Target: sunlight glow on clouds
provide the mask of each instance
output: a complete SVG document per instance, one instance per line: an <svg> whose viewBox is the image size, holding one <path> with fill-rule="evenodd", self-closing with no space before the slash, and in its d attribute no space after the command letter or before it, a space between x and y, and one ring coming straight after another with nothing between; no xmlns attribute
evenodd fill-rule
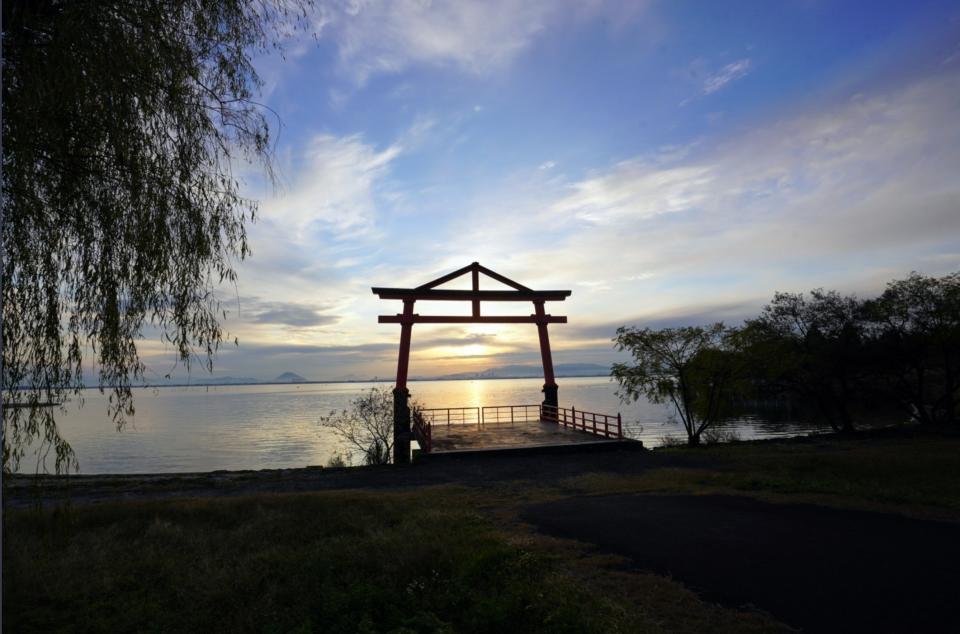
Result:
<svg viewBox="0 0 960 634"><path fill-rule="evenodd" d="M722 17L678 3L569 2L501 0L478 3L400 0L323 3L318 47L305 47L276 80L277 107L288 121L281 191L261 197L261 218L249 233L254 256L240 266L238 288L225 290L228 331L242 342L220 354L216 373L268 378L290 369L312 379L389 376L395 371L399 327L376 324L376 315L399 313L401 306L372 296L370 286L415 286L476 260L533 288L573 289L573 296L547 311L569 316L570 324L551 327L555 362L610 363L615 357L610 340L619 324L666 326L724 320L735 322L756 312L777 290L803 291L820 286L867 295L914 269L936 275L960 268L960 64L945 62L960 35L949 26L956 10L932 1L929 20L889 51L877 44L911 25L908 3L875 10L868 25L854 3L778 7L759 2L760 22L732 7ZM417 326L414 330L411 373L423 375L479 370L499 365L539 363L535 328L524 325ZM486 314L529 314L531 306L485 306ZM455 312L467 307L420 307L417 312ZM159 368L163 354L151 347Z"/></svg>
<svg viewBox="0 0 960 634"><path fill-rule="evenodd" d="M570 229L542 244L530 239L510 266L542 279L544 262L550 262L551 278L579 284L570 302L570 314L590 321L600 314L619 315L620 324L668 310L683 312L685 306L725 303L737 297L749 300L741 318L770 298L774 290L804 290L821 284L871 286L919 266L911 254L955 241L960 232L960 183L952 176L960 167L960 75L929 77L873 95L857 95L816 111L778 120L694 153L675 165L657 167L640 157L566 185L541 218L566 218ZM526 225L516 217L499 222L485 209L484 241L513 245L516 228L534 233L536 222ZM808 271L823 268L832 271L823 276Z"/></svg>

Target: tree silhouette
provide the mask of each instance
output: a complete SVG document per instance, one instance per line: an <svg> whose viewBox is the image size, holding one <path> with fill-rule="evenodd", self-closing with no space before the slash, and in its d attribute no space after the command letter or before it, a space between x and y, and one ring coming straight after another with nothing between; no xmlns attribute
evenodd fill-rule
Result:
<svg viewBox="0 0 960 634"><path fill-rule="evenodd" d="M732 331L719 322L707 327L686 327L657 330L622 327L617 330L617 336L614 340L620 350L628 350L634 358L634 364L619 363L613 364L612 375L619 383L621 398L636 401L641 395L656 403L668 403L673 405L685 429L690 447L699 445L703 432L720 420L740 374L738 357L728 344Z"/></svg>
<svg viewBox="0 0 960 634"><path fill-rule="evenodd" d="M938 278L928 277L914 272L907 278L890 282L881 297L867 302L866 308L874 347L872 359L875 363L880 385L896 395L917 422L924 424L957 423L960 404L960 272Z"/></svg>
<svg viewBox="0 0 960 634"><path fill-rule="evenodd" d="M392 390L385 388L371 388L370 390L352 400L349 408L321 417L320 425L328 429L362 455L366 464L370 465L390 463L393 451L394 437L394 424L393 413L394 399Z"/></svg>
<svg viewBox="0 0 960 634"><path fill-rule="evenodd" d="M843 296L836 292L814 289L808 298L798 293L778 293L757 318L748 321L738 337L738 346L745 355L752 374L770 388L811 403L835 431L853 431L856 425L849 407L855 396L861 392L864 380L862 302L851 296Z"/></svg>

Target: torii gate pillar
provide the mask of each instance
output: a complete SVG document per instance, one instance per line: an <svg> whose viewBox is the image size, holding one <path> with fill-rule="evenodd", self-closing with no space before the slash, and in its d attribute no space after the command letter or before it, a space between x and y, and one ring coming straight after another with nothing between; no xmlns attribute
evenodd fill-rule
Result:
<svg viewBox="0 0 960 634"><path fill-rule="evenodd" d="M409 405L409 392L407 385L410 346L413 322L413 312L414 300L404 300L404 319L401 323L401 332L396 386L393 391L394 401L393 413L394 417L394 464L408 464L410 459L411 421L411 415Z"/></svg>
<svg viewBox="0 0 960 634"><path fill-rule="evenodd" d="M476 262L415 288L372 288L373 292L382 299L403 300L403 314L379 316L379 323L401 323L401 332L396 385L394 391L394 464L402 464L410 462L411 415L407 385L412 327L415 323L531 323L537 324L544 372L543 405L558 407L558 387L555 380L547 326L551 323L566 323L567 317L547 315L544 307L545 301L564 301L572 292L567 290L534 291L482 266ZM413 313L415 300L438 301L470 301L472 306L471 316L452 315L424 316ZM481 301L532 301L536 314L525 316L481 316ZM471 274L472 290L451 290L435 288L467 273ZM481 273L511 288L511 290L479 290L479 273Z"/></svg>
<svg viewBox="0 0 960 634"><path fill-rule="evenodd" d="M558 386L555 381L552 358L550 347L545 310L543 301L536 301L535 305L542 362L545 382L542 391L544 395L543 405L558 407Z"/></svg>

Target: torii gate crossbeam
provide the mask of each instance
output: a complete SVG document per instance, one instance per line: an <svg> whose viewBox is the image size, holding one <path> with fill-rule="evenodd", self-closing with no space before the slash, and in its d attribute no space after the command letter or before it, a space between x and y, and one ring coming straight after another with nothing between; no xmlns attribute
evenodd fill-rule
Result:
<svg viewBox="0 0 960 634"><path fill-rule="evenodd" d="M558 387L555 380L547 326L551 323L567 323L567 317L548 315L545 310L545 301L564 301L572 292L568 290L534 291L481 265L476 262L413 289L376 287L371 290L381 299L402 300L404 312L394 315L383 315L378 318L378 323L400 323L401 331L396 384L394 391L394 463L408 463L410 454L410 428L409 393L407 386L410 347L413 325L417 323L532 323L537 325L544 373L544 405L558 407ZM472 314L468 316L440 315L420 315L413 312L416 300L433 301L470 301L472 306ZM482 301L531 301L535 312L528 316L481 316ZM439 289L435 287L467 274L471 274L472 290ZM480 273L509 287L513 290L479 290Z"/></svg>

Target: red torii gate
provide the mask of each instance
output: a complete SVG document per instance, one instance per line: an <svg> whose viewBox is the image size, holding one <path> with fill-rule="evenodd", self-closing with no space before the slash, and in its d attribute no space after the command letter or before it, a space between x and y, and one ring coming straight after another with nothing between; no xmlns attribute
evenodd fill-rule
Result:
<svg viewBox="0 0 960 634"><path fill-rule="evenodd" d="M572 294L569 290L535 291L474 262L469 265L412 289L373 287L372 292L382 299L403 300L403 314L378 316L378 323L401 323L401 333L396 384L394 391L394 463L407 463L410 456L410 425L409 392L407 388L410 343L413 323L535 323L538 328L544 376L544 405L558 407L558 387L555 381L547 327L549 323L567 323L567 316L553 316L545 313L545 301L562 301ZM471 301L472 316L430 316L413 313L416 300L443 301ZM481 301L532 301L535 313L528 316L482 316ZM449 290L435 288L468 273L472 275L472 290ZM479 290L479 273L510 287L514 290Z"/></svg>

